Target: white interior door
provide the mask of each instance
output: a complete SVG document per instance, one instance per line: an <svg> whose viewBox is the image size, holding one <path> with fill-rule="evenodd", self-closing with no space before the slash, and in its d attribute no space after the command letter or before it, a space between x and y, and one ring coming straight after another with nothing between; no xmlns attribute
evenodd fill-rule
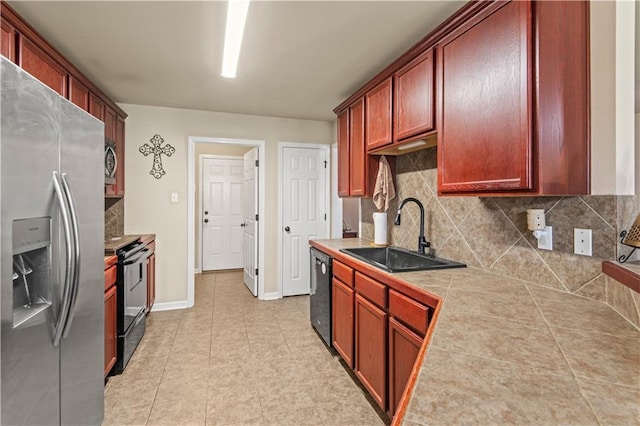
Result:
<svg viewBox="0 0 640 426"><path fill-rule="evenodd" d="M243 229L241 225L243 221L243 192L244 164L243 159L217 158L205 158L202 165L203 175L202 190L202 250L203 270L238 269L243 267Z"/></svg>
<svg viewBox="0 0 640 426"><path fill-rule="evenodd" d="M283 178L282 185L283 239L282 255L283 296L309 294L310 288L309 265L309 239L319 239L326 238L327 209L326 202L327 178L326 180L327 151L319 148L299 148L283 147Z"/></svg>
<svg viewBox="0 0 640 426"><path fill-rule="evenodd" d="M244 203L243 207L244 251L244 282L253 295L257 297L258 249L258 228L259 224L258 217L258 148L254 148L244 154Z"/></svg>

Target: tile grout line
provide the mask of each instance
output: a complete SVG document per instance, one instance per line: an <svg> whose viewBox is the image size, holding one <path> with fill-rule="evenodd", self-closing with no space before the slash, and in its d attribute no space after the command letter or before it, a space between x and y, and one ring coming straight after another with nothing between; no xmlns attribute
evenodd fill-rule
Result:
<svg viewBox="0 0 640 426"><path fill-rule="evenodd" d="M159 389L166 371L166 366L171 352L170 351L162 369L162 373L159 380L155 390L155 393L151 407L148 415L145 424L148 425L155 405ZM171 347L172 349L179 328L179 324L173 334L173 338L171 341ZM178 323L182 320L183 313L181 313Z"/></svg>
<svg viewBox="0 0 640 426"><path fill-rule="evenodd" d="M581 396L586 402L589 406L595 418L599 424L603 424L596 411L590 401L585 394L583 389L578 379L579 376L577 374L570 362L565 351L559 341L557 337L553 331L549 322L542 311L538 302L526 283L525 286L531 297L539 313L542 317L548 330L553 338L563 357L573 377L574 381L577 386Z"/></svg>

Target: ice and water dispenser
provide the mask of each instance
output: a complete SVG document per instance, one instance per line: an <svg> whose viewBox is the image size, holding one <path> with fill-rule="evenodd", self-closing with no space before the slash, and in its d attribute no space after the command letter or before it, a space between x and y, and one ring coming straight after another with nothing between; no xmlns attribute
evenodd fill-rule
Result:
<svg viewBox="0 0 640 426"><path fill-rule="evenodd" d="M51 304L52 297L51 280L51 218L47 217L13 220L13 328L15 328L47 309Z"/></svg>

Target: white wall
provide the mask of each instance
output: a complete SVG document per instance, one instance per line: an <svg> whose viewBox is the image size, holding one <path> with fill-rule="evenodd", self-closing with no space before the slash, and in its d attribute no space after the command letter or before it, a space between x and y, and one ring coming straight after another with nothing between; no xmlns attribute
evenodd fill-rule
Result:
<svg viewBox="0 0 640 426"><path fill-rule="evenodd" d="M195 256L194 269L201 269L201 230L200 201L200 195L199 197L201 183L200 176L200 155L209 155L232 156L241 157L253 147L245 146L225 144L205 143L199 143L195 145L195 168L194 175L196 191L195 192L195 202L194 219L195 227L194 250Z"/></svg>
<svg viewBox="0 0 640 426"><path fill-rule="evenodd" d="M277 292L277 252L278 221L277 188L278 141L330 144L334 139L332 122L287 119L125 104L120 107L129 114L126 124L125 179L126 188L125 203L125 234L155 233L157 244L156 299L158 303L187 301L187 269L192 270L193 266L187 264L187 142L190 136L264 140L266 144L266 214L263 223L266 228L265 279L265 293ZM148 174L152 164L152 159L141 154L137 149L157 133L177 150L171 158L161 157L167 174L158 181ZM170 192L179 192L179 202L175 204L170 203Z"/></svg>
<svg viewBox="0 0 640 426"><path fill-rule="evenodd" d="M359 226L360 214L360 198L343 198L343 220L346 224L351 230L358 230Z"/></svg>
<svg viewBox="0 0 640 426"><path fill-rule="evenodd" d="M635 167L634 91L635 78L634 74L635 60L635 1L595 1L590 3L591 83L591 194L609 194L630 195L635 193L634 171Z"/></svg>

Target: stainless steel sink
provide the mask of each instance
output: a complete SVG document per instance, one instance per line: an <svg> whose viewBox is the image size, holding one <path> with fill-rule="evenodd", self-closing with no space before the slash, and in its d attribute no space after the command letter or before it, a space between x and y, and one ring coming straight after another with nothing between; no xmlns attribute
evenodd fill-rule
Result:
<svg viewBox="0 0 640 426"><path fill-rule="evenodd" d="M461 263L411 251L398 247L391 246L389 247L368 247L345 249L341 249L340 251L388 272L399 272L456 268L466 267L466 265Z"/></svg>

